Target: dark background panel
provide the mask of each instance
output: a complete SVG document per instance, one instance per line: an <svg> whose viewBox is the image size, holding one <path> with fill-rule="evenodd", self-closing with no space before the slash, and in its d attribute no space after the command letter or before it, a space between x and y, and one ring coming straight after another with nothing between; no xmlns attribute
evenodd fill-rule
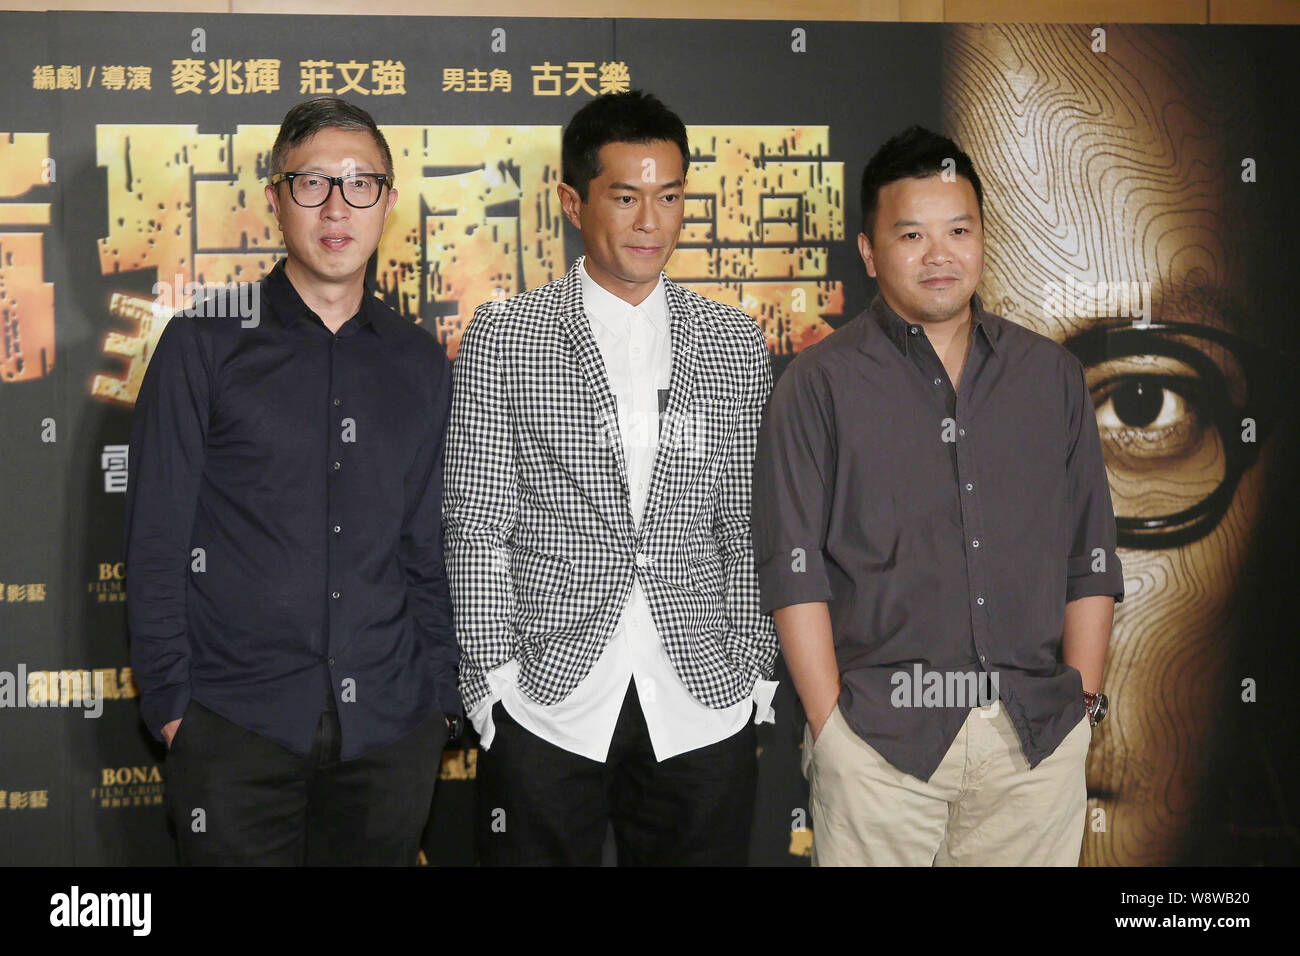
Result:
<svg viewBox="0 0 1300 956"><path fill-rule="evenodd" d="M407 95L359 100L381 124L564 124L586 96L533 97L529 65L540 62L625 60L634 86L654 91L690 125L815 125L829 127L829 159L844 162L844 237L830 244L828 277L845 284L843 322L859 312L875 292L856 251L860 172L868 156L888 136L914 122L939 125L943 26L815 22L381 17L357 18L172 14L0 13L0 132L49 131L59 177L24 200L54 203L51 226L44 231L46 280L56 283L56 369L36 382L0 385L0 582L46 583L44 603L0 603L0 670L112 668L120 679L129 663L123 602L97 600L120 589L122 495L105 492L99 458L103 446L127 442L130 410L90 398L90 379L114 368L102 349L104 335L121 327L106 309L112 291L130 289L148 297L154 271L102 276L96 243L107 227L107 185L96 159L96 123L197 124L201 132L227 132L242 124L276 124L299 99L297 61L312 58L404 61ZM138 721L137 700L127 695L105 702L102 717L88 721L77 708L0 710L0 791L47 792L48 807L0 810L0 863L117 865L171 862L174 853L160 802L162 750ZM1210 805L1208 825L1189 835L1189 861L1295 862L1296 779L1294 682L1298 663L1289 598L1296 560L1294 398L1283 398L1278 415L1292 424L1269 499L1270 514L1250 570L1249 634L1241 668L1274 679L1259 707L1218 728L1216 785L1223 799ZM1285 237L1297 209L1288 169L1297 144L1291 109L1266 110L1260 136L1248 146L1262 170L1259 188L1242 194L1240 217L1263 308L1294 312ZM776 724L760 726L760 784L751 862L763 865L805 865L808 840L791 829L807 806L806 786L798 771L803 715L781 663ZM166 77L172 58L275 57L282 61L280 92L264 96L175 96ZM424 845L430 863L473 863L469 818L473 797L471 731L468 753L448 753ZM124 96L97 90L42 92L31 89L31 67L45 63L101 64L111 57L114 62L152 64L154 89ZM1259 62L1258 77L1283 77L1275 102L1292 102L1294 30L1199 27L1208 43L1245 44ZM479 97L441 92L443 67L499 65L514 72L513 92ZM39 420L57 418L58 443L39 443ZM1276 347L1295 356L1296 323L1289 323ZM579 235L565 226L565 260L581 253ZM806 30L807 53L791 51L791 29ZM206 52L191 53L191 30L206 29ZM505 53L488 48L495 28L506 30Z"/></svg>
<svg viewBox="0 0 1300 956"><path fill-rule="evenodd" d="M68 387L68 352L56 329L51 371L44 377L20 383L0 383L0 670L16 683L20 666L29 671L57 669L65 658L64 608L67 602L62 587L65 548L64 489L75 467ZM0 863L70 861L73 809L67 784L67 735L58 710L41 708L0 709ZM18 132L48 132L55 181L40 184L4 202L51 203L49 227L8 225L0 204L0 232L42 235L43 281L56 283L55 309L66 273L63 266L62 194L72 167L64 166L58 127L61 104L51 97L43 101L14 86L31 86L28 62L46 62L50 46L49 23L44 14L4 14L0 31L0 63L8 64L0 117L0 135ZM4 181L30 181L33 169L3 170ZM55 420L55 442L42 441L43 421ZM43 585L43 599L34 601L27 597L32 584ZM9 593L9 585L23 586L24 601ZM27 361L38 361L38 356L24 349ZM11 800L21 804L10 811Z"/></svg>

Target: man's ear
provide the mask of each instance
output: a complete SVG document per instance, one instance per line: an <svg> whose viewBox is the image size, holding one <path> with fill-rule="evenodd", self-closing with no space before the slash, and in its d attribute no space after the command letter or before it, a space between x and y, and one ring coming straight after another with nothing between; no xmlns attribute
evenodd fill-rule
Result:
<svg viewBox="0 0 1300 956"><path fill-rule="evenodd" d="M274 216L277 222L277 227L282 229L279 222L280 218L279 201L277 187L268 184L265 188L265 195L271 207Z"/></svg>
<svg viewBox="0 0 1300 956"><path fill-rule="evenodd" d="M581 230L580 214L582 205L582 201L574 187L562 182L557 185L557 194L565 217L575 228Z"/></svg>
<svg viewBox="0 0 1300 956"><path fill-rule="evenodd" d="M873 250L870 241L865 233L859 233L858 240L858 247L868 275L874 279L877 275L875 271Z"/></svg>

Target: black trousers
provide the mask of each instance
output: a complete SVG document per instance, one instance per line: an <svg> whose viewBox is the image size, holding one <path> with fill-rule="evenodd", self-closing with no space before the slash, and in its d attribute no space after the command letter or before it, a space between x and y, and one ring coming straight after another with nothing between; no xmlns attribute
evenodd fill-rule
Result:
<svg viewBox="0 0 1300 956"><path fill-rule="evenodd" d="M165 760L166 804L177 833L181 865L414 865L429 812L448 729L439 711L402 739L348 761L339 761L341 740L337 713L327 709L321 716L311 753L303 757L224 718L192 700Z"/></svg>
<svg viewBox="0 0 1300 956"><path fill-rule="evenodd" d="M630 681L605 764L574 754L543 740L514 721L499 702L492 709L496 734L490 749L478 752L475 833L482 865L600 865L607 828L612 824L620 865L747 865L757 779L756 730L751 720L729 739L657 762L634 686Z"/></svg>

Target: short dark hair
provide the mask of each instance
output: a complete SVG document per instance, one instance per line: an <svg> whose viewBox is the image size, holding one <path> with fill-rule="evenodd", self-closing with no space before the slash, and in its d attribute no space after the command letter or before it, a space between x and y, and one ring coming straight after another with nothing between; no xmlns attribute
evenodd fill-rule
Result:
<svg viewBox="0 0 1300 956"><path fill-rule="evenodd" d="M893 182L908 178L922 178L942 173L951 167L952 172L967 179L972 185L977 198L981 223L983 219L983 195L981 182L969 157L952 139L919 126L914 125L891 138L880 147L867 163L862 175L861 196L862 230L869 239L873 239L874 222L878 207L880 188Z"/></svg>
<svg viewBox="0 0 1300 956"><path fill-rule="evenodd" d="M681 119L653 95L639 90L605 94L595 98L576 113L564 130L562 141L562 181L574 188L583 201L587 201L589 182L600 175L599 152L603 146L613 142L646 143L657 141L671 141L679 147L682 156L684 176L689 166L689 148L686 129Z"/></svg>
<svg viewBox="0 0 1300 956"><path fill-rule="evenodd" d="M390 149L385 138L368 112L338 97L322 96L300 102L289 110L282 122L270 156L268 176L284 171L283 164L288 151L313 136L322 129L329 128L369 132L380 148L386 173L391 177L393 173L393 163Z"/></svg>

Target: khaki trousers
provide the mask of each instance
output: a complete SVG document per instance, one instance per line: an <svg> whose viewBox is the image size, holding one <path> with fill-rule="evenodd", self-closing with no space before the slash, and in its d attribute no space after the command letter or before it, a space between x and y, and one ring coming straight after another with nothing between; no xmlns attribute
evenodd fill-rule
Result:
<svg viewBox="0 0 1300 956"><path fill-rule="evenodd" d="M1091 725L1084 716L1054 752L1031 770L1023 754L1019 737L999 701L986 707L973 708L935 774L927 782L893 767L847 725L837 705L814 743L807 724L804 732L803 771L810 784L810 808L814 829L813 866L1078 866L1085 826L1086 808L1085 760L1091 737Z"/></svg>

